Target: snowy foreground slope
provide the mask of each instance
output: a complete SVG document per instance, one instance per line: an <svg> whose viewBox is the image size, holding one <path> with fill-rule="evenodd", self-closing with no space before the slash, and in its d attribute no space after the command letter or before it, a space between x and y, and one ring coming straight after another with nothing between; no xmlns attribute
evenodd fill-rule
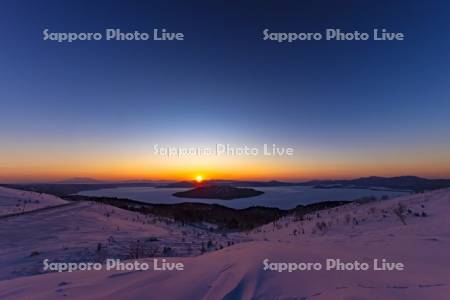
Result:
<svg viewBox="0 0 450 300"><path fill-rule="evenodd" d="M433 192L403 197L385 201L362 204L352 204L304 216L289 217L261 227L248 234L254 241L236 245L195 257L171 258L167 260L185 263L184 271L81 271L70 273L54 273L0 281L0 299L218 299L450 299L450 190L439 190ZM265 270L263 262L317 262L324 263L326 259L340 259L344 262L358 261L372 263L374 259L384 259L390 262L402 262L406 269L402 271L354 271L320 270L284 272ZM140 260L151 262L152 259Z"/></svg>
<svg viewBox="0 0 450 300"><path fill-rule="evenodd" d="M2 216L21 213L53 206L65 204L68 202L55 196L51 195L44 194L32 192L24 191L2 187L0 185L0 216Z"/></svg>
<svg viewBox="0 0 450 300"><path fill-rule="evenodd" d="M208 231L207 226L197 227L180 224L167 219L141 214L94 202L67 202L56 197L64 204L40 210L30 211L16 215L5 217L0 217L0 280L43 273L43 260L48 259L55 262L95 262L102 261L106 258L126 259L153 256L191 256L198 255L203 251L212 251L218 248L243 241L249 239L238 234L224 235ZM14 190L8 190L12 194L19 194L25 199L32 199L36 193ZM52 199L53 195L37 194L40 199ZM206 247L210 241L210 247Z"/></svg>

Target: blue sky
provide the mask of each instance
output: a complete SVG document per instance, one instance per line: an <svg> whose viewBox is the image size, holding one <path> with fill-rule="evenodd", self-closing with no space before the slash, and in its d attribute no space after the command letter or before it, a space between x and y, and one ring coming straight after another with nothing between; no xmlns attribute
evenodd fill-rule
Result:
<svg viewBox="0 0 450 300"><path fill-rule="evenodd" d="M132 1L3 1L0 5L2 45L0 56L0 102L1 106L0 137L4 145L1 163L8 161L8 170L14 169L14 160L35 155L36 160L48 161L45 153L54 152L82 160L79 152L97 154L94 144L108 145L109 149L149 147L154 143L209 143L213 141L235 143L277 143L294 146L302 153L322 153L308 161L339 161L351 168L365 162L370 173L371 157L389 163L389 174L419 171L421 165L431 170L434 164L440 164L438 171L423 173L429 176L450 175L450 161L445 155L450 149L449 133L450 123L450 38L448 34L450 5L444 1L436 1L432 4L416 1L380 1L369 3L350 1L338 5L332 1L285 1L262 4L257 0L241 3L197 1L188 5L182 1L156 2ZM281 44L261 40L265 27L273 31L322 32L328 27L371 32L375 27L406 33L406 40L394 42L345 42L327 41ZM184 32L186 41L178 42L78 42L62 44L41 40L44 28L57 32L103 32L105 28L147 31L158 28ZM408 169L406 161L396 172L392 161L401 152L415 166ZM110 154L118 160L133 154L118 151ZM27 177L27 169L14 170L16 176ZM352 162L348 153L353 153L361 160ZM22 149L20 155L10 156L18 148ZM301 156L294 165L301 168ZM377 174L384 170L372 169ZM430 162L429 157L440 158Z"/></svg>

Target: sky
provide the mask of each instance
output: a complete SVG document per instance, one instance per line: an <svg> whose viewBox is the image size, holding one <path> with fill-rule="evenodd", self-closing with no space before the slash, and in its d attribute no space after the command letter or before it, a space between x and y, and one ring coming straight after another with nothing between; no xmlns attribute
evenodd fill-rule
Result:
<svg viewBox="0 0 450 300"><path fill-rule="evenodd" d="M0 57L0 181L57 180L69 177L93 177L103 179L187 179L200 175L209 178L305 180L319 178L347 178L375 175L382 176L415 175L433 178L450 177L450 17L450 4L446 1L371 1L263 1L99 1L7 1L0 2L0 33L2 38ZM406 34L405 41L302 41L291 43L264 42L262 31L267 28L272 32L322 32L328 28L339 28L347 32L358 31L371 33L375 27ZM184 41L80 41L65 43L43 40L43 29L53 32L104 32L105 28L119 28L124 32L131 31L152 32L155 27L184 33ZM261 147L266 144L293 148L295 155L288 157L258 156L199 156L167 157L154 154L154 146L196 147L218 144Z"/></svg>

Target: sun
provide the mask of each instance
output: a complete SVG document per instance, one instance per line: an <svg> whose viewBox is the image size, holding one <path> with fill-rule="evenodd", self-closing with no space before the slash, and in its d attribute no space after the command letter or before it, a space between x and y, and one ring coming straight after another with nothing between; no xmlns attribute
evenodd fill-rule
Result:
<svg viewBox="0 0 450 300"><path fill-rule="evenodd" d="M203 180L203 176L199 175L196 176L196 181L197 183L201 183Z"/></svg>

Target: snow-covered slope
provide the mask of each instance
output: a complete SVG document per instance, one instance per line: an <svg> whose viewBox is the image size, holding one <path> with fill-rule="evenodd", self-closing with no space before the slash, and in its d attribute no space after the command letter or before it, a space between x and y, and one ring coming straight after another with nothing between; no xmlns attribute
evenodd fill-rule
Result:
<svg viewBox="0 0 450 300"><path fill-rule="evenodd" d="M265 225L247 235L258 240L240 244L196 257L174 258L169 260L185 263L185 271L140 271L124 272L98 271L66 273L54 273L13 279L0 282L0 299L58 299L63 296L67 299L306 299L447 299L450 294L450 190L441 190L423 194L414 195L386 201L361 204L353 204L300 218L289 217L272 224ZM267 259L271 262L323 262L327 259L340 259L344 262L368 262L384 258L391 262L402 262L406 269L402 271L305 271L283 272L264 270L263 260Z"/></svg>
<svg viewBox="0 0 450 300"><path fill-rule="evenodd" d="M303 216L289 216L256 229L248 235L253 239L261 240L294 241L324 240L331 239L371 239L371 235L382 235L401 238L409 236L413 238L428 237L438 234L450 238L450 189L443 189L421 194L416 194L398 197L390 200L382 200L364 203L353 203Z"/></svg>
<svg viewBox="0 0 450 300"><path fill-rule="evenodd" d="M106 258L115 258L126 259L153 256L192 256L201 254L203 248L203 252L211 251L221 247L247 240L247 238L237 234L224 235L212 232L203 227L196 227L177 223L171 220L141 214L94 202L70 202L64 205L56 206L43 210L37 210L5 218L0 218L0 280L42 273L42 261L46 258L52 261L69 262L102 261ZM35 193L8 189L10 195L21 195L23 199L31 199L36 196ZM53 199L48 195L42 195L42 199Z"/></svg>
<svg viewBox="0 0 450 300"><path fill-rule="evenodd" d="M68 202L55 196L51 195L19 190L3 187L0 186L0 216L2 216L21 213L34 210L52 206L61 205Z"/></svg>

